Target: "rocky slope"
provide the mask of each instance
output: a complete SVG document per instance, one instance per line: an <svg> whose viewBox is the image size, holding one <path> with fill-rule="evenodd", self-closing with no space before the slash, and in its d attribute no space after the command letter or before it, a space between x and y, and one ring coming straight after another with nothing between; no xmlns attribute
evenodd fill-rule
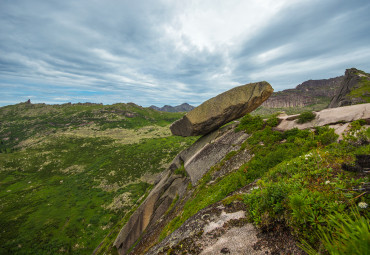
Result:
<svg viewBox="0 0 370 255"><path fill-rule="evenodd" d="M224 181L254 157L248 146L243 145L250 136L243 131L235 132L235 128L238 123L234 123L203 137L176 157L157 185L119 234L115 242L117 248L120 254L125 254L132 245L136 244L129 254L216 254L223 250L227 253L236 254L267 254L274 252L281 254L293 253L298 254L304 254L296 245L296 240L289 232L281 230L277 235L275 241L271 238L274 234L270 232L262 232L249 223L246 218L248 213L242 203L237 199L239 194L247 194L255 185L255 181L244 186L240 184L229 190L230 183L225 186L219 186L207 196L213 196L217 198L202 197L203 190ZM348 123L361 118L370 124L370 103L342 108L329 109L318 113L316 119L306 124L298 124L295 116L281 117L280 123L276 128L282 131L291 129L295 127L303 129L314 126L331 125L339 135L348 127ZM213 203L209 201L209 206L202 207L203 200L191 205L202 210L193 210L194 215L183 216L189 212L189 201L197 200L197 196L204 200L217 201L224 199L223 202ZM174 223L178 228L175 232L168 231L168 226ZM217 196L218 189L227 189L225 196ZM239 183L238 178L231 182ZM187 219L184 223L181 219ZM228 198L232 202L227 202Z"/></svg>
<svg viewBox="0 0 370 255"><path fill-rule="evenodd" d="M329 101L337 92L344 78L343 75L335 78L318 80L312 80L306 81L299 85L293 89L288 89L281 91L273 93L271 97L262 104L263 107L270 108L303 107L309 105L316 104L325 101Z"/></svg>
<svg viewBox="0 0 370 255"><path fill-rule="evenodd" d="M205 135L188 148L177 155L154 188L119 233L114 243L119 254L255 254L305 254L297 245L296 235L292 235L291 229L278 220L274 223L268 220L275 214L264 214L258 218L252 218L252 221L263 222L268 230L258 229L250 223L252 211L246 209L243 199L249 194L253 195L258 188L257 181L273 167L286 160L311 156L313 152L307 153L311 150L319 152L319 148L334 142L338 136L351 129L351 122L360 120L365 129L370 123L370 103L340 108L329 109L316 113L316 117L308 123L299 124L297 120L298 116L283 116L265 121L257 117L243 119L239 122L235 122ZM319 131L297 131L325 125L334 128L337 135L328 128L316 129ZM345 162L350 162L351 158L341 156ZM272 194L277 197L269 203L276 202L280 195ZM326 157L328 152L321 152Z"/></svg>
<svg viewBox="0 0 370 255"><path fill-rule="evenodd" d="M176 106L165 105L162 107L158 107L153 105L148 108L150 108L154 109L158 111L171 112L188 112L195 108L193 107L195 106L190 105L187 103L183 103L183 104Z"/></svg>

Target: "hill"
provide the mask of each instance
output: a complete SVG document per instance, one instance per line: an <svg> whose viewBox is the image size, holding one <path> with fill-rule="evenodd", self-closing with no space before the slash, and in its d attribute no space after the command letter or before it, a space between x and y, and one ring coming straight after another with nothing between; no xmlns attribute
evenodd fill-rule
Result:
<svg viewBox="0 0 370 255"><path fill-rule="evenodd" d="M0 166L0 198L1 202L0 221L2 228L0 235L0 254L57 254L61 253L90 254L105 237L114 239L114 230L118 231L132 211L144 198L155 182L158 174L162 172L177 153L191 144L195 138L173 137L169 131L168 125L182 116L182 114L161 112L131 104L104 105L87 103L57 105L33 104L29 102L0 108L0 137L1 141Z"/></svg>

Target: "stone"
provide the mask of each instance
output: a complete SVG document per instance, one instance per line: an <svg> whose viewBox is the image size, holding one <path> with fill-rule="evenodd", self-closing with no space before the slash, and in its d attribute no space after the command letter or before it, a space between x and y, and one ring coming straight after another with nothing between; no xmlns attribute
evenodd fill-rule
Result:
<svg viewBox="0 0 370 255"><path fill-rule="evenodd" d="M169 169L173 171L183 165L191 180L192 185L197 185L199 181L208 170L214 165L222 160L226 154L234 150L238 150L243 141L248 137L248 134L241 132L235 132L234 129L237 124L231 124L212 132L202 137L189 147L177 155L171 164Z"/></svg>
<svg viewBox="0 0 370 255"><path fill-rule="evenodd" d="M273 91L273 89L269 83L262 81L263 82L252 83L236 87L216 96L206 101L186 114L183 118L173 123L170 127L172 134L182 136L195 136L207 134L217 129L223 125L233 120L237 119L254 110L270 97Z"/></svg>
<svg viewBox="0 0 370 255"><path fill-rule="evenodd" d="M319 126L331 125L340 127L345 127L344 123L349 123L353 121L361 119L370 121L370 103L366 104L362 104L333 108L325 109L319 112L316 112L316 116L315 119L307 123L299 124L297 122L298 115L279 117L282 120L276 128L277 130L284 131L289 130L295 128L302 129L306 129L313 128ZM345 130L340 129L342 134Z"/></svg>
<svg viewBox="0 0 370 255"><path fill-rule="evenodd" d="M163 176L161 180L153 189L145 200L133 214L118 235L114 243L119 254L125 254L129 249L138 239L148 226L159 218L159 216L164 214L169 207L176 195L177 194L182 194L185 192L187 183L181 176L171 175L168 170Z"/></svg>

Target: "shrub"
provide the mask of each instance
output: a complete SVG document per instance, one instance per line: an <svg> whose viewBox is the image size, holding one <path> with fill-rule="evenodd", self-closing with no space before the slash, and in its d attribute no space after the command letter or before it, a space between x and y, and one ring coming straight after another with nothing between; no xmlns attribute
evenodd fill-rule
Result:
<svg viewBox="0 0 370 255"><path fill-rule="evenodd" d="M339 136L334 132L334 129L327 127L329 126L326 126L322 127L317 127L315 128L316 140L322 144L323 145L328 145L334 142L338 139Z"/></svg>
<svg viewBox="0 0 370 255"><path fill-rule="evenodd" d="M240 123L236 129L235 130L236 132L240 131L244 131L248 133L251 133L258 130L262 129L264 125L264 123L263 119L259 116L253 116L249 114L248 114L241 118Z"/></svg>
<svg viewBox="0 0 370 255"><path fill-rule="evenodd" d="M267 119L266 124L266 125L272 127L276 127L279 123L279 119L275 116L277 115L275 115L271 116L271 117Z"/></svg>
<svg viewBox="0 0 370 255"><path fill-rule="evenodd" d="M314 119L315 119L316 114L312 112L309 111L301 113L298 117L297 122L297 123L301 124L309 122L313 120Z"/></svg>

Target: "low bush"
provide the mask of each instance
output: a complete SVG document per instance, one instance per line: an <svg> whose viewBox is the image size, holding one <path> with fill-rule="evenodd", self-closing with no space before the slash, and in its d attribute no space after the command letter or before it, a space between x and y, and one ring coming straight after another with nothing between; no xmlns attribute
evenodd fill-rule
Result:
<svg viewBox="0 0 370 255"><path fill-rule="evenodd" d="M301 124L309 122L313 120L314 118L315 120L316 114L310 111L309 111L301 113L298 117L297 122L297 123Z"/></svg>
<svg viewBox="0 0 370 255"><path fill-rule="evenodd" d="M258 130L262 129L264 125L264 123L263 119L259 116L253 116L249 114L246 115L240 119L240 123L238 126L235 130L236 132L240 131L244 131L247 133L251 133Z"/></svg>

